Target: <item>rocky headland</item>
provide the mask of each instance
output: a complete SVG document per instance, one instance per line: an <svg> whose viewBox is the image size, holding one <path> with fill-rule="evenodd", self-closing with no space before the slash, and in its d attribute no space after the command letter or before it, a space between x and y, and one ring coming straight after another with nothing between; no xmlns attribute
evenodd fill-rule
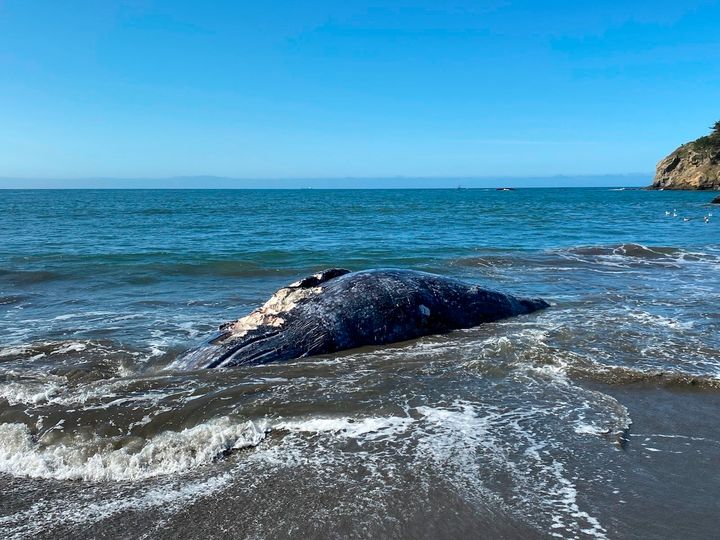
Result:
<svg viewBox="0 0 720 540"><path fill-rule="evenodd" d="M713 127L712 133L682 145L658 163L651 189L709 190L720 190L720 120Z"/></svg>

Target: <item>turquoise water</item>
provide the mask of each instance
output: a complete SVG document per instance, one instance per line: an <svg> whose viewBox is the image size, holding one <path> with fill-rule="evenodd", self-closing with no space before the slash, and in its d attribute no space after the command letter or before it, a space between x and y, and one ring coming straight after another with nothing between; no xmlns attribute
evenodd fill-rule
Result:
<svg viewBox="0 0 720 540"><path fill-rule="evenodd" d="M326 267L339 266L354 270L378 266L411 268L473 276L463 259L476 257L505 258L513 262L548 252L583 246L617 246L629 243L689 250L716 249L720 241L720 215L706 225L701 218L711 210L706 193L681 192L614 191L605 189L528 189L509 192L490 190L242 191L4 191L0 200L0 274L5 305L23 305L23 314L46 320L67 313L66 304L81 310L144 314L143 305L155 303L171 317L191 305L197 314L188 316L189 321L200 319L216 322L212 306L225 303L240 310L251 307L289 279ZM532 279L520 284L522 292L554 295L545 282ZM141 345L146 336L136 339L147 321L143 316L141 324L122 337ZM40 340L43 334L11 327L4 331ZM502 285L502 276L482 276L485 281ZM677 209L678 218L668 217L663 213ZM90 337L96 325L86 325Z"/></svg>
<svg viewBox="0 0 720 540"><path fill-rule="evenodd" d="M280 537L310 536L450 538L484 531L497 537L662 537L669 526L681 527L686 538L708 537L717 508L720 431L712 416L720 402L720 308L720 207L713 212L710 193L602 189L490 190L0 191L0 480L7 483L0 506L0 524L12 535L109 535L120 526L131 535L171 536L179 532L219 537L229 529L239 536ZM164 369L179 353L261 304L279 287L325 267L403 267L450 275L520 295L542 296L554 305L546 312L414 342L283 364L212 373L174 373ZM682 515L670 524L667 507Z"/></svg>

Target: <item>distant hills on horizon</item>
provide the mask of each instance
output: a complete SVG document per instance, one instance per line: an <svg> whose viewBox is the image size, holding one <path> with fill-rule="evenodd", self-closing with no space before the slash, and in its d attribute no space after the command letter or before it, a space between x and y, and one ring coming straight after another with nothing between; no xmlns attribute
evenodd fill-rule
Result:
<svg viewBox="0 0 720 540"><path fill-rule="evenodd" d="M0 189L417 189L486 188L509 187L520 188L557 187L644 187L651 184L653 173L629 173L623 174L589 175L567 175L520 177L489 176L485 177L407 177L403 176L383 177L299 178L237 178L214 176L181 176L161 178L22 178L0 177Z"/></svg>

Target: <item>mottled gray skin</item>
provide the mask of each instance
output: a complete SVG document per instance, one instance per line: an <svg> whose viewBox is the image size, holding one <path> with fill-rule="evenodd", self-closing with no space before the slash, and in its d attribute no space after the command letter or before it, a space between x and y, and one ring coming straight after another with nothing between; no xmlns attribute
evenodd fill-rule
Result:
<svg viewBox="0 0 720 540"><path fill-rule="evenodd" d="M426 335L443 333L456 329L473 327L483 323L532 312L550 306L544 300L518 298L455 279L423 272L395 269L380 269L355 272L339 269L330 269L302 280L275 294L308 294L289 309L278 314L281 322L261 325L248 331L236 332L237 322L223 325L219 334L206 343L178 358L170 367L180 369L227 367L249 364L261 364L335 352L368 345L378 345L413 339Z"/></svg>

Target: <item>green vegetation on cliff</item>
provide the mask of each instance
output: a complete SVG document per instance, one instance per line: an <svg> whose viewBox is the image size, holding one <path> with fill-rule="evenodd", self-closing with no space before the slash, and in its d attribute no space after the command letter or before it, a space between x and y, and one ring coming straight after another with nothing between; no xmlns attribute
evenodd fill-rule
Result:
<svg viewBox="0 0 720 540"><path fill-rule="evenodd" d="M720 121L718 121L710 128L713 130L708 136L703 136L688 144L687 146L698 153L704 154L715 153L720 150Z"/></svg>

